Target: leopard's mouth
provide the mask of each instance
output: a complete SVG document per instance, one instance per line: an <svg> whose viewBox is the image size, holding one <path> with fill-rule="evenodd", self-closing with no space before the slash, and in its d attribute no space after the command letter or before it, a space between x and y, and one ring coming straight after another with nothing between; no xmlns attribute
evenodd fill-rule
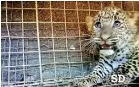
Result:
<svg viewBox="0 0 139 87"><path fill-rule="evenodd" d="M111 45L105 43L101 45L102 49L110 49L111 47Z"/></svg>
<svg viewBox="0 0 139 87"><path fill-rule="evenodd" d="M116 47L115 44L110 44L112 45L108 44L105 43L100 46L102 50L103 49L111 49L115 50Z"/></svg>
<svg viewBox="0 0 139 87"><path fill-rule="evenodd" d="M99 38L94 38L95 43L97 43L100 49L113 49L117 48L116 46L117 44L117 40L119 39L115 38L109 39L106 41Z"/></svg>

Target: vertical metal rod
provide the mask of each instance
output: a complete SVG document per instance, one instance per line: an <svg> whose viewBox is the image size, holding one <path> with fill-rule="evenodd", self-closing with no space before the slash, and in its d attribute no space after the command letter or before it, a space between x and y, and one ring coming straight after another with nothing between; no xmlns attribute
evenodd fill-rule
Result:
<svg viewBox="0 0 139 87"><path fill-rule="evenodd" d="M81 51L81 37L80 39L81 35L81 31L80 26L79 15L78 10L79 12L78 5L77 1L76 0L76 5L77 13L78 25L79 33L79 37L80 49ZM81 62L83 62L82 56L82 52L80 52L81 58ZM82 69L81 73L82 71L82 76L83 74L83 63L81 63Z"/></svg>
<svg viewBox="0 0 139 87"><path fill-rule="evenodd" d="M135 1L132 1L132 5L133 7L132 11L136 11L135 10L134 7L135 9L134 2Z"/></svg>
<svg viewBox="0 0 139 87"><path fill-rule="evenodd" d="M55 74L55 80L57 76L56 75L56 64L55 60L56 62L55 57L54 44L54 34L53 30L54 32L53 26L52 15L52 11L51 0L50 3L50 10L51 18L51 22L52 34L52 38L53 46L53 50L54 62Z"/></svg>
<svg viewBox="0 0 139 87"><path fill-rule="evenodd" d="M89 12L89 16L91 15L90 8L91 10L90 5L90 1L88 1Z"/></svg>
<svg viewBox="0 0 139 87"><path fill-rule="evenodd" d="M111 5L114 6L114 1L111 1Z"/></svg>
<svg viewBox="0 0 139 87"><path fill-rule="evenodd" d="M121 7L123 10L123 2L121 0Z"/></svg>
<svg viewBox="0 0 139 87"><path fill-rule="evenodd" d="M43 83L42 73L42 69L41 56L40 44L39 31L39 27L38 14L38 8L37 1L35 1L36 11L36 21L37 33L37 41L38 39L37 43L38 41L38 47L39 57L39 61L40 67L39 65L40 69L40 83Z"/></svg>
<svg viewBox="0 0 139 87"><path fill-rule="evenodd" d="M67 30L66 17L66 12L65 8L66 10L65 5L65 0L64 3L64 20L65 18L64 22L65 21L64 25L65 23L65 27L66 37L66 44L67 56L68 65L70 74L70 79L71 77L71 70L70 65L71 67L69 59L68 56L69 58L68 53L68 44L67 40L68 42L67 32L68 34Z"/></svg>
<svg viewBox="0 0 139 87"><path fill-rule="evenodd" d="M11 57L10 59L11 51L10 53L11 47L11 41L10 36L9 29L7 21L8 20L7 17L8 19L7 13L8 15L7 6L7 0L6 3L6 27L8 35L9 41L9 47L8 58L9 56L8 63L8 84L10 84L10 63Z"/></svg>
<svg viewBox="0 0 139 87"><path fill-rule="evenodd" d="M23 49L23 72L24 84L25 85L26 78L25 75L25 61L24 56L25 58L24 54L25 56L24 47L25 49L24 44L24 38L22 38L23 47L22 45ZM22 37L24 37L24 24L23 21L24 23L23 18L24 20L23 15L23 1L21 1L22 11Z"/></svg>

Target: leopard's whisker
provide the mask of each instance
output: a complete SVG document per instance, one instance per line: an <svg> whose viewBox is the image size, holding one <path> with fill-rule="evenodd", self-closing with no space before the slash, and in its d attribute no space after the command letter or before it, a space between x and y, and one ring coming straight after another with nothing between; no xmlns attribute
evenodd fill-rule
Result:
<svg viewBox="0 0 139 87"><path fill-rule="evenodd" d="M84 48L90 44L92 42L90 41L86 42L85 45L84 43L82 47Z"/></svg>
<svg viewBox="0 0 139 87"><path fill-rule="evenodd" d="M87 51L91 50L95 50L96 49L95 45L97 45L91 41L89 42L83 46L86 50Z"/></svg>

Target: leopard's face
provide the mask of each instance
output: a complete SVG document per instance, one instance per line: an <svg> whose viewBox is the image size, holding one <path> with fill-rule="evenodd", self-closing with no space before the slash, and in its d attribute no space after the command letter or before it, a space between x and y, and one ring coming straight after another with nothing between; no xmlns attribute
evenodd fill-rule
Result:
<svg viewBox="0 0 139 87"><path fill-rule="evenodd" d="M118 8L114 7L108 7L104 9L105 10L100 11L98 15L96 16L94 20L95 20L94 25L95 38L93 38L96 43L99 44L102 49L112 49L114 47L118 47L125 43L129 41L130 38L131 40L132 32L128 27L127 16L127 15L124 11Z"/></svg>

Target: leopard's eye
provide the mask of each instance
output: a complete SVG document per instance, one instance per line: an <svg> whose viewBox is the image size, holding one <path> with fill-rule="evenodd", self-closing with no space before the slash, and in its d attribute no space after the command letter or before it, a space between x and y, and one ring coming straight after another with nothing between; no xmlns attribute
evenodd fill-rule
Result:
<svg viewBox="0 0 139 87"><path fill-rule="evenodd" d="M96 28L101 28L101 23L100 22L96 22L95 25Z"/></svg>
<svg viewBox="0 0 139 87"><path fill-rule="evenodd" d="M120 21L115 21L113 25L114 28L119 27L120 27L121 23Z"/></svg>

